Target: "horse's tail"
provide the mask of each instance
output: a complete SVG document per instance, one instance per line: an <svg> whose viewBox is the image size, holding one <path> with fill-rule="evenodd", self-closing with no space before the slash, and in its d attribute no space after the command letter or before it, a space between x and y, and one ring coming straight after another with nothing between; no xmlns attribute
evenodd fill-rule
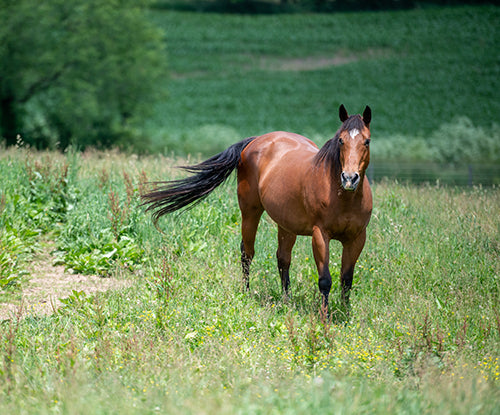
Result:
<svg viewBox="0 0 500 415"><path fill-rule="evenodd" d="M146 211L154 211L153 215L153 221L156 224L160 217L164 215L186 207L189 208L198 203L210 194L213 190L224 182L238 165L240 160L242 151L256 137L250 137L231 146L222 152L196 165L190 166L183 166L182 169L194 174L183 179L156 183L162 185L151 192L141 195L144 205L149 205Z"/></svg>

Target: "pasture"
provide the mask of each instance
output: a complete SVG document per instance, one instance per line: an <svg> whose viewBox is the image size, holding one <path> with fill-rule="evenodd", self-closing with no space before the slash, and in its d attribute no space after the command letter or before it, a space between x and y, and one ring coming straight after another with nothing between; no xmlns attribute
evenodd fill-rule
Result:
<svg viewBox="0 0 500 415"><path fill-rule="evenodd" d="M259 228L249 294L242 289L239 260L240 218L233 180L191 211L162 218L159 233L139 206L138 195L146 181L180 177L172 167L187 161L159 156L128 156L114 152L36 153L23 148L3 149L0 158L0 277L2 301L18 305L0 325L0 413L124 414L187 413L257 414L262 413L424 414L495 414L500 397L499 222L500 189L496 188L448 188L437 185L408 186L388 181L374 184L374 213L368 229L368 241L355 270L351 318L345 325L323 319L319 312L320 300L310 238L299 238L293 252L290 300L283 301L275 262L276 228L265 216ZM21 303L21 291L31 286L30 278L38 253L49 251L52 262L72 273L100 275L104 281L128 282L110 291L92 294L76 288L52 314L41 315L33 304ZM332 242L331 265L333 279L332 303L339 295L340 246Z"/></svg>
<svg viewBox="0 0 500 415"><path fill-rule="evenodd" d="M131 148L149 156L97 151L37 152L21 146L0 151L0 413L39 414L137 414L177 413L196 414L306 414L323 412L335 414L496 414L500 397L500 250L499 187L445 187L435 181L417 186L382 180L373 184L374 208L366 245L354 271L351 318L345 323L325 319L319 311L321 302L310 238L299 237L293 251L289 300L283 301L276 263L276 227L265 214L259 228L248 293L243 290L240 265L240 216L233 179L190 212L163 217L157 231L138 201L148 182L183 177L173 166L196 162L200 154L210 155L247 136L283 129L305 135L321 146L338 128L337 107L343 102L354 114L369 104L374 112L372 127L372 163L383 160L498 163L500 152L500 130L496 121L499 110L498 7L426 8L402 12L268 15L221 15L151 10L151 17L165 30L170 70L165 76L169 97L155 107ZM330 266L333 279L331 303L335 310L339 296L340 243L331 242ZM63 294L49 277L41 287L39 271L72 287Z"/></svg>

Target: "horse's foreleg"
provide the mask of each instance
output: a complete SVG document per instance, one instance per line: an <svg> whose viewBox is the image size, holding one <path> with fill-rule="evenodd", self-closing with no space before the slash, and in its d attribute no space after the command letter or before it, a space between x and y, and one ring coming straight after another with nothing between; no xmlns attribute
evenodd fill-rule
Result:
<svg viewBox="0 0 500 415"><path fill-rule="evenodd" d="M329 244L330 240L329 236L318 227L314 227L312 235L312 247L315 260L319 275L318 283L320 292L323 296L323 307L328 308L328 299L332 284L332 281L329 269Z"/></svg>
<svg viewBox="0 0 500 415"><path fill-rule="evenodd" d="M343 303L347 310L349 309L349 298L352 285L354 270L355 265L363 249L366 239L366 232L365 230L355 239L343 244L342 262L341 269L341 298Z"/></svg>
<svg viewBox="0 0 500 415"><path fill-rule="evenodd" d="M278 241L277 260L279 272L281 279L283 294L288 297L289 283L290 285L289 274L289 270L291 261L291 257L292 249L295 243L296 239L296 235L285 230L278 225Z"/></svg>

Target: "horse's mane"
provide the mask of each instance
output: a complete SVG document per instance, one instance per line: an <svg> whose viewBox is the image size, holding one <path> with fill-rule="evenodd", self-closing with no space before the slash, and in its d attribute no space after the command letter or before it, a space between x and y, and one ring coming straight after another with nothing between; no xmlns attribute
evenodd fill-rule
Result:
<svg viewBox="0 0 500 415"><path fill-rule="evenodd" d="M333 138L327 141L321 148L316 155L314 161L315 165L322 165L333 167L336 173L340 173L340 150L339 137L342 131L356 129L361 130L366 126L361 116L357 114L349 117L340 127Z"/></svg>

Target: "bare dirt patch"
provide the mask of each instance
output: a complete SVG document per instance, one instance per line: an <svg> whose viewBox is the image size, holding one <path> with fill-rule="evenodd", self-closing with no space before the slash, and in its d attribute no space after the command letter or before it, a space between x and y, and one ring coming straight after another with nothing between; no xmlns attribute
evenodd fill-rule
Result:
<svg viewBox="0 0 500 415"><path fill-rule="evenodd" d="M17 316L36 315L45 315L53 313L62 304L61 300L71 295L74 290L89 293L101 292L127 287L131 282L124 279L110 278L105 278L89 275L72 274L66 271L64 266L52 266L53 257L49 254L53 248L53 243L48 243L42 252L35 256L30 272L31 278L24 285L20 299L13 302L0 302L0 320L11 318L13 314Z"/></svg>
<svg viewBox="0 0 500 415"><path fill-rule="evenodd" d="M337 56L333 57L324 57L320 58L316 57L312 57L293 59L269 60L265 59L261 60L260 67L263 69L274 71L309 71L327 68L330 67L337 66L353 62L358 60L358 58L354 56Z"/></svg>
<svg viewBox="0 0 500 415"><path fill-rule="evenodd" d="M317 70L344 65L350 63L366 59L370 59L389 55L389 51L384 49L370 49L362 53L339 52L333 56L315 56L296 58L279 58L265 57L260 59L259 66L262 69L272 71L310 71Z"/></svg>
<svg viewBox="0 0 500 415"><path fill-rule="evenodd" d="M361 52L354 52L346 50L342 50L332 55L324 56L305 56L297 58L278 57L269 55L260 56L249 54L244 56L246 64L242 65L244 69L249 70L259 69L264 71L303 72L312 71L336 67L359 61L391 56L392 51L387 48L372 48ZM174 79L199 78L209 75L209 71L201 71L184 72L186 73L173 72L169 75Z"/></svg>

